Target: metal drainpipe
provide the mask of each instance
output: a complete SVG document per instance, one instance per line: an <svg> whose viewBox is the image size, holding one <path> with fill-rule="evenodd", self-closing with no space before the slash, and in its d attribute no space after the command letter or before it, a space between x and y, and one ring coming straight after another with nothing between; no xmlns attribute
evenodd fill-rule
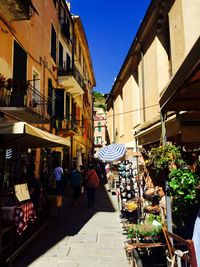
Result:
<svg viewBox="0 0 200 267"><path fill-rule="evenodd" d="M142 93L143 97L142 95L143 101L143 119L144 123L146 121L145 108L145 90L144 75L144 59L143 48L143 44L141 44L141 59L142 75Z"/></svg>
<svg viewBox="0 0 200 267"><path fill-rule="evenodd" d="M171 202L169 194L169 187L167 178L169 177L165 177L165 186L166 202L166 207L167 223L167 228L169 232L172 232L172 217ZM161 124L162 136L162 140L163 146L166 145L167 141L166 136L166 132L165 119L165 115L161 110L160 114L161 118ZM173 242L172 239L171 242ZM167 176L167 174L165 175Z"/></svg>

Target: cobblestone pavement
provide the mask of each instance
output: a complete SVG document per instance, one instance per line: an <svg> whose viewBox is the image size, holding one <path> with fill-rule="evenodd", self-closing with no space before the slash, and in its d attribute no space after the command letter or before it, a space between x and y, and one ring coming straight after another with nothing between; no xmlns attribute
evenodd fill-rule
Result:
<svg viewBox="0 0 200 267"><path fill-rule="evenodd" d="M26 266L37 267L90 267L119 267L126 267L130 266L126 258L123 246L126 236L123 235L123 231L120 222L118 205L116 195L113 195L106 190L106 185L102 185L96 194L96 203L94 209L87 209L86 193L81 196L79 207L73 207L69 204L72 199L72 193L69 187L67 191L61 211L59 215L53 217L49 224L47 229L25 250L22 253L13 264L13 267L22 267Z"/></svg>

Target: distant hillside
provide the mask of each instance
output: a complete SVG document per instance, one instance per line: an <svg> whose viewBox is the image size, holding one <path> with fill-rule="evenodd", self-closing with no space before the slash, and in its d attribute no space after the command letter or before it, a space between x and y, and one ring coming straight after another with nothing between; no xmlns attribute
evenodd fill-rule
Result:
<svg viewBox="0 0 200 267"><path fill-rule="evenodd" d="M105 101L106 103L106 98L103 96L105 95L99 92L95 91L93 93L95 100L94 105L95 107L99 107L104 109L106 112L106 106Z"/></svg>

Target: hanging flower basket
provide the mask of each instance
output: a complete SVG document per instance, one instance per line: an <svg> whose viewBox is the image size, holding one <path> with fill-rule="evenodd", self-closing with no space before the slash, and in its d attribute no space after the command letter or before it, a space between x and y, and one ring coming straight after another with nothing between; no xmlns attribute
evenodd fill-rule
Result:
<svg viewBox="0 0 200 267"><path fill-rule="evenodd" d="M148 161L146 162L147 166L149 166L153 168L157 172L159 172L167 168L172 169L173 169L174 166L181 166L185 163L183 159L182 160L181 149L180 147L177 147L171 143L167 143L166 145L157 147L154 147L150 150L148 155L149 155Z"/></svg>

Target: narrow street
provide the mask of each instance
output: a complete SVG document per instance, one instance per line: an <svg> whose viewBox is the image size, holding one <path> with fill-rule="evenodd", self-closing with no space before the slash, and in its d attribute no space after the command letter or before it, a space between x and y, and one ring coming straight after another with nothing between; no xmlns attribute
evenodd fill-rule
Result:
<svg viewBox="0 0 200 267"><path fill-rule="evenodd" d="M129 266L123 247L123 243L126 238L123 234L122 228L120 222L117 199L116 195L112 195L108 192L103 184L96 194L96 205L94 209L87 209L86 193L83 194L80 200L80 206L75 208L70 206L70 202L72 199L72 193L69 187L60 214L52 219L49 223L48 227L44 233L31 244L16 260L12 265L14 267L23 267L27 266L38 267L52 266L79 267L101 266L108 267L125 267Z"/></svg>

